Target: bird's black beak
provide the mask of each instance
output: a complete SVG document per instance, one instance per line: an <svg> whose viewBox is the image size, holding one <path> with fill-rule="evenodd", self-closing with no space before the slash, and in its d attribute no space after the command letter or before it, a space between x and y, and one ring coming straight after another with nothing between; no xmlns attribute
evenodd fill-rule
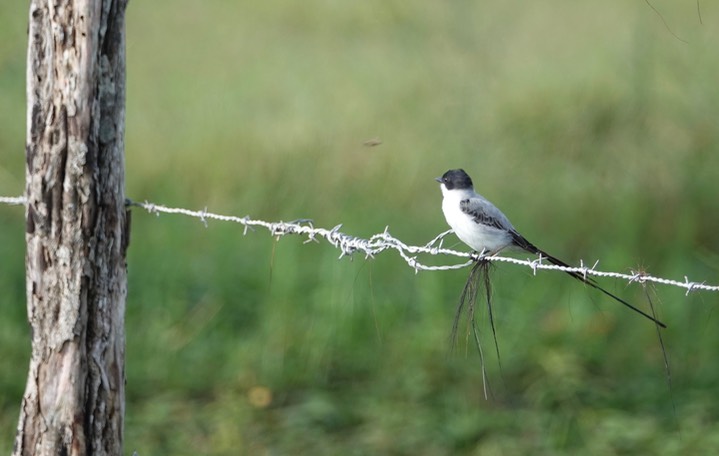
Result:
<svg viewBox="0 0 719 456"><path fill-rule="evenodd" d="M443 181L442 177L436 177L435 180L440 183L443 183Z"/></svg>

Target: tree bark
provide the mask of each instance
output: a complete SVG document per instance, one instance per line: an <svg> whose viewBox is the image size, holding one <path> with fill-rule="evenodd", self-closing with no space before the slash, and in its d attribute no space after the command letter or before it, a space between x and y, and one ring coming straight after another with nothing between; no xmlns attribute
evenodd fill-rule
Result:
<svg viewBox="0 0 719 456"><path fill-rule="evenodd" d="M125 373L124 368L124 317L126 290L126 250L129 238L129 217L124 204L124 157L125 65L124 17L127 0L32 0L30 5L27 74L26 205L26 277L28 317L32 332L32 354L13 455L120 455L122 451Z"/></svg>

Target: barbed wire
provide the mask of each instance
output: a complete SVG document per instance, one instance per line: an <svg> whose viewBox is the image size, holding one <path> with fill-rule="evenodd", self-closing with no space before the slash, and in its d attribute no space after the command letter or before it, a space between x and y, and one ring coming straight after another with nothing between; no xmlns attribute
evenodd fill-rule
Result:
<svg viewBox="0 0 719 456"><path fill-rule="evenodd" d="M6 197L0 196L0 203L11 205L25 205L25 198L21 196L19 197Z"/></svg>
<svg viewBox="0 0 719 456"><path fill-rule="evenodd" d="M423 246L408 245L390 234L388 226L383 231L366 239L350 235L340 231L342 223L330 229L315 227L311 219L301 219L290 221L269 222L250 218L218 214L210 212L206 208L200 211L165 206L147 202L135 202L128 199L125 206L140 208L152 214L177 214L199 219L207 226L209 220L237 223L243 226L243 235L257 227L266 228L275 238L293 234L307 237L304 243L317 242L322 238L340 251L339 259L359 253L368 258L374 258L377 254L389 250L395 250L401 257L415 272L462 269L481 259L496 262L502 262L529 267L535 276L538 270L555 270L581 274L585 277L590 276L614 278L624 280L630 283L654 283L685 288L687 296L691 291L719 291L719 286L692 281L685 275L683 281L654 277L643 271L631 271L631 274L597 270L598 260L589 268L581 259L579 267L567 267L544 263L541 255L534 259L523 259L471 252L464 252L443 247L443 238L453 231L449 230L440 234ZM417 260L420 254L435 256L442 255L466 259L462 263L439 265L427 265ZM0 197L0 203L12 205L25 205L25 197Z"/></svg>

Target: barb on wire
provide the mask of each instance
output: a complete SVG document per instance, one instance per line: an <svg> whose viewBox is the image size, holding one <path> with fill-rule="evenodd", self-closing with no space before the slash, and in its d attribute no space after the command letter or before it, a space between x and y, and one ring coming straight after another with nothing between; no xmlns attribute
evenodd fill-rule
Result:
<svg viewBox="0 0 719 456"><path fill-rule="evenodd" d="M373 258L378 254L387 250L395 250L406 263L417 272L422 271L451 270L464 268L481 259L496 262L503 262L528 267L536 274L536 270L556 270L566 272L575 272L586 277L587 275L620 279L628 282L655 283L684 288L687 295L693 291L719 291L719 286L691 281L685 276L683 281L655 277L643 272L633 271L629 274L597 270L597 263L588 268L582 260L579 267L566 267L542 262L542 258L522 259L472 252L464 252L442 247L443 238L452 232L451 230L442 233L423 246L408 245L390 234L388 226L382 232L365 239L349 235L341 231L341 223L331 229L315 227L310 219L300 219L288 222L270 222L252 219L248 216L239 217L212 213L205 209L197 211L154 204L150 202L133 202L127 198L126 205L141 208L152 214L178 214L199 219L206 227L210 220L215 220L236 223L242 225L244 235L258 227L266 228L273 236L279 237L293 234L307 237L306 242L318 242L322 238L340 251L339 259L359 252L367 258ZM461 263L440 265L426 265L417 260L420 254L435 256L441 255L463 259ZM25 205L25 197L0 197L0 203L12 205Z"/></svg>

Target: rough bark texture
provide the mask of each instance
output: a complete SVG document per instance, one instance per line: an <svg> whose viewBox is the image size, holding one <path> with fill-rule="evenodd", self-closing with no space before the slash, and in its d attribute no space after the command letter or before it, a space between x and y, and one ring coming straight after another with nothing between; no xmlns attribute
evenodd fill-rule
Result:
<svg viewBox="0 0 719 456"><path fill-rule="evenodd" d="M32 330L32 354L13 455L119 455L122 451L124 403L124 315L126 291L126 269L125 254L129 237L129 218L124 206L124 151L125 71L124 16L127 0L32 0L30 6L27 80L26 213L26 262L28 319Z"/></svg>

